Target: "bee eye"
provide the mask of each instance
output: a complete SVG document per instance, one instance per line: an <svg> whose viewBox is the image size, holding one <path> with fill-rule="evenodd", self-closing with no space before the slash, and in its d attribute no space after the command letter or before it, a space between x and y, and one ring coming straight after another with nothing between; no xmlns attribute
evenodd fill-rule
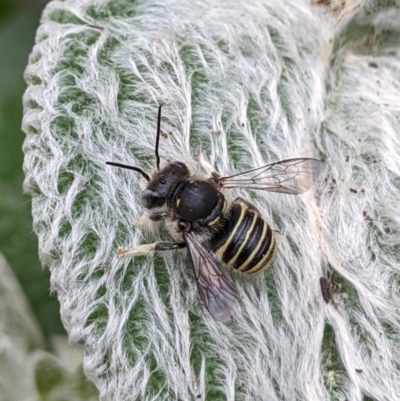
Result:
<svg viewBox="0 0 400 401"><path fill-rule="evenodd" d="M142 193L141 198L141 202L144 207L150 209L152 208L161 206L165 201L166 200L162 198L159 193L151 190L145 189Z"/></svg>
<svg viewBox="0 0 400 401"><path fill-rule="evenodd" d="M167 183L166 182L165 178L163 177L160 178L160 183L163 184Z"/></svg>

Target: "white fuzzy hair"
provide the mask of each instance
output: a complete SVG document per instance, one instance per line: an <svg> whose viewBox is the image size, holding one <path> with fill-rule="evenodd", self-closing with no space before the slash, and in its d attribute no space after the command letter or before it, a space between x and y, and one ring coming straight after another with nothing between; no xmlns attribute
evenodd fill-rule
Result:
<svg viewBox="0 0 400 401"><path fill-rule="evenodd" d="M47 4L26 74L29 85L24 98L25 164L25 190L32 194L34 229L39 238L41 260L51 271L51 284L61 303L61 315L71 343L84 349L84 368L88 378L96 384L103 400L360 400L400 400L399 296L400 84L399 8L372 7L372 1L352 1L340 19L306 0L205 0L201 1L175 0L59 0ZM323 160L328 170L316 189L300 196L240 191L234 193L253 200L278 235L277 256L270 270L256 278L232 274L241 296L232 323L219 324L207 313L197 293L193 274L185 252L135 258L131 261L116 258L116 249L171 237L162 229L154 235L132 225L144 211L140 203L140 174L104 165L109 160L142 167L149 172L153 169L157 105L164 104L160 150L163 160L181 160L198 172L195 148L199 144L220 174L227 175L290 157L316 157ZM323 301L319 281L321 275L331 279L332 300L327 304Z"/></svg>

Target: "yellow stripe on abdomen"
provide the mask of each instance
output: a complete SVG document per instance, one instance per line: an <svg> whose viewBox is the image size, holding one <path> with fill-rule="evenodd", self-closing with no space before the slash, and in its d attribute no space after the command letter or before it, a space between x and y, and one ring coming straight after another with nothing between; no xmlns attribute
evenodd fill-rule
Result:
<svg viewBox="0 0 400 401"><path fill-rule="evenodd" d="M263 230L260 238L255 249L252 252L245 262L239 267L239 270L242 271L246 270L247 267L253 260L261 247L263 239L264 240L265 240L268 226L266 222L264 220L263 223Z"/></svg>
<svg viewBox="0 0 400 401"><path fill-rule="evenodd" d="M262 256L258 263L252 268L249 270L245 272L247 273L258 273L268 268L272 262L275 250L276 240L275 242L275 237L271 229L271 238L270 245L267 250L265 254L263 255ZM265 237L264 240L266 239Z"/></svg>
<svg viewBox="0 0 400 401"><path fill-rule="evenodd" d="M246 208L242 205L240 205L241 208L240 215L229 237L223 245L214 252L218 255L218 256L222 258L228 247L232 241L236 233L242 222L246 212Z"/></svg>
<svg viewBox="0 0 400 401"><path fill-rule="evenodd" d="M238 258L248 242L251 235L254 229L258 216L255 212L253 218L251 225L246 233L245 237L240 247L233 257L229 260L228 265L232 265L233 266L237 259Z"/></svg>

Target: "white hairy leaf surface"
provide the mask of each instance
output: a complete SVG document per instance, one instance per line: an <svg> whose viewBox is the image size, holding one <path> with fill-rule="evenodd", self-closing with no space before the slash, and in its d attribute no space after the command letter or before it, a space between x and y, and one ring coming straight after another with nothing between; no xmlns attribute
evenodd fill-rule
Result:
<svg viewBox="0 0 400 401"><path fill-rule="evenodd" d="M400 392L399 305L399 276L400 108L400 45L394 16L400 13L394 4L381 9L359 1L338 24L336 18L308 1L240 0L189 1L69 0L48 3L25 76L29 85L24 98L25 164L25 190L32 194L34 229L39 238L41 262L50 269L52 286L61 303L61 315L71 343L84 349L84 371L99 389L101 398L113 400L398 400ZM316 157L326 163L326 173L316 188L301 196L232 190L229 199L239 195L252 201L277 233L277 257L269 270L256 278L231 273L241 297L232 322L223 324L213 320L200 301L186 251L126 259L115 256L119 249L171 238L162 226L152 232L134 224L144 211L139 198L145 182L138 173L104 165L107 160L137 166L151 174L155 166L154 150L158 105L163 104L160 149L163 164L170 160L184 161L194 173L200 171L195 147L200 145L211 164L224 176L292 157ZM320 279L323 275L331 280L331 300L327 305L321 296Z"/></svg>

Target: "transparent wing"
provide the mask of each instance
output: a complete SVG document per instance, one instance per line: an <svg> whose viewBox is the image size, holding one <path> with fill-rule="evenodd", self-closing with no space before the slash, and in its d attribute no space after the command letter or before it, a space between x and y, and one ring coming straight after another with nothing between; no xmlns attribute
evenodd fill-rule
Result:
<svg viewBox="0 0 400 401"><path fill-rule="evenodd" d="M229 320L237 302L238 294L236 287L226 278L221 269L211 254L206 250L192 233L183 233L183 237L186 243L193 266L199 295L210 314L218 321L225 322Z"/></svg>
<svg viewBox="0 0 400 401"><path fill-rule="evenodd" d="M227 177L222 177L217 179L222 187L227 188L244 188L264 190L272 192L276 192L296 195L304 193L314 185L319 179L325 169L324 164L319 160L311 158L295 158L281 161L241 173Z"/></svg>

